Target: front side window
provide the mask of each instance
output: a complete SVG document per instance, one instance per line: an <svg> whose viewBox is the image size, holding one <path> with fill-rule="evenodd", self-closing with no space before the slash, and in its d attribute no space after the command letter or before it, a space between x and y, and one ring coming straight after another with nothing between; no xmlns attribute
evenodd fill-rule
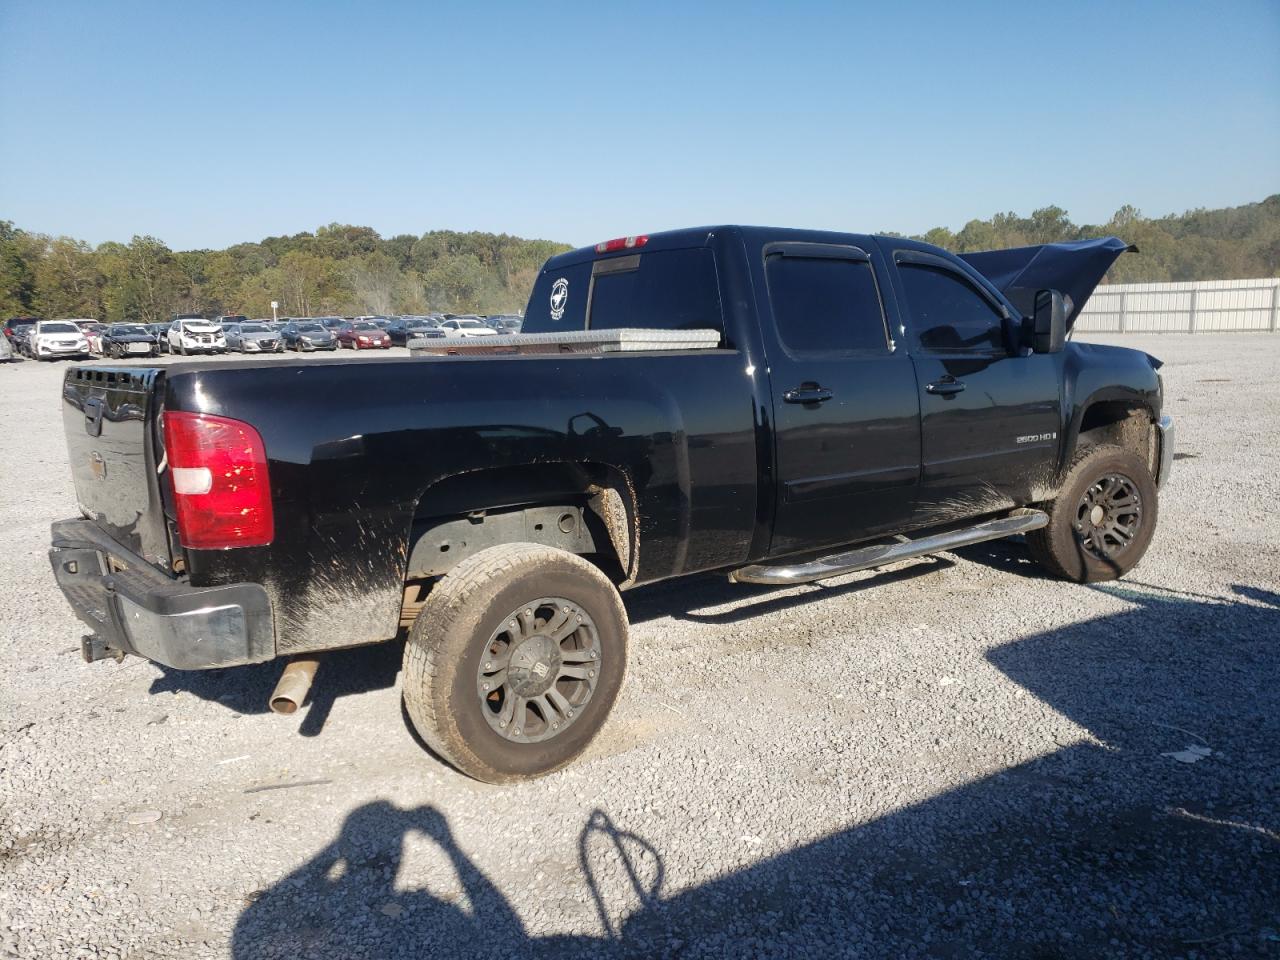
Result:
<svg viewBox="0 0 1280 960"><path fill-rule="evenodd" d="M792 355L851 355L871 353L886 354L891 350L880 298L872 265L865 260L779 255L771 255L765 260L769 296L779 337Z"/></svg>
<svg viewBox="0 0 1280 960"><path fill-rule="evenodd" d="M923 350L942 353L1004 353L1003 318L987 299L965 278L951 270L909 262L899 263L899 271L917 341Z"/></svg>

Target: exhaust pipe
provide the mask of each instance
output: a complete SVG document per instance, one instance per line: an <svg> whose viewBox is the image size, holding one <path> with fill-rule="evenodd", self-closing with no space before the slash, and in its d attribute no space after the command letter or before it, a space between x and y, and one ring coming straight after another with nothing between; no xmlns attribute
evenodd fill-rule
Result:
<svg viewBox="0 0 1280 960"><path fill-rule="evenodd" d="M313 657L299 657L291 660L286 666L269 700L269 708L277 714L288 715L295 713L305 700L316 673L319 661Z"/></svg>

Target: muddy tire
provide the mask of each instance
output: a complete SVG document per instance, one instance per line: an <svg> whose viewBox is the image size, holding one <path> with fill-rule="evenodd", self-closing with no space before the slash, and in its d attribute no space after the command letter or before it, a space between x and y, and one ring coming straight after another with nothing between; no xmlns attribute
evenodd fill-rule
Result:
<svg viewBox="0 0 1280 960"><path fill-rule="evenodd" d="M629 623L617 589L600 570L576 555L542 545L517 543L494 546L462 561L434 586L411 629L404 656L404 700L411 722L430 749L465 774L484 782L503 783L538 777L566 766L587 747L607 718L624 680Z"/></svg>
<svg viewBox="0 0 1280 960"><path fill-rule="evenodd" d="M1130 451L1116 445L1093 445L1078 451L1070 466L1056 499L1041 506L1049 514L1049 525L1026 535L1031 556L1050 574L1080 583L1114 580L1129 572L1143 557L1154 533L1158 516L1158 497L1155 484L1145 460Z"/></svg>

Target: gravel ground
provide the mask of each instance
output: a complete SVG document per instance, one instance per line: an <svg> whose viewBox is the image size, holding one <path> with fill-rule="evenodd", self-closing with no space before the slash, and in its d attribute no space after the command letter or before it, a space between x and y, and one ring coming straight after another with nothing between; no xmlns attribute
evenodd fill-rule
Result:
<svg viewBox="0 0 1280 960"><path fill-rule="evenodd" d="M1280 465L1280 337L1132 337L1114 340L1164 357L1169 410L1179 421L1180 460L1161 501L1161 527L1145 560L1123 583L1080 587L1039 578L1018 543L997 543L806 588L746 588L708 577L631 592L633 666L612 720L586 756L564 773L502 789L467 781L425 754L405 725L398 686L399 644L329 656L307 710L285 720L264 711L278 666L183 675L139 660L83 664L77 651L81 633L46 568L47 524L75 512L56 403L63 366L25 362L0 369L0 451L6 495L0 503L0 641L0 953L27 958L517 956L756 957L1280 957L1280 522L1275 511Z"/></svg>

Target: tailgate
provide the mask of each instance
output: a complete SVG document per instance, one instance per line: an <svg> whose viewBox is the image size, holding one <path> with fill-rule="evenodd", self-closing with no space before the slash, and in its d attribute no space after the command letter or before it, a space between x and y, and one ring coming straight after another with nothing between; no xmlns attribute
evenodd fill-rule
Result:
<svg viewBox="0 0 1280 960"><path fill-rule="evenodd" d="M166 572L171 568L167 526L155 461L154 429L159 403L156 390L162 373L158 368L81 366L66 371L63 392L63 421L78 503L83 514L98 524L112 539Z"/></svg>

